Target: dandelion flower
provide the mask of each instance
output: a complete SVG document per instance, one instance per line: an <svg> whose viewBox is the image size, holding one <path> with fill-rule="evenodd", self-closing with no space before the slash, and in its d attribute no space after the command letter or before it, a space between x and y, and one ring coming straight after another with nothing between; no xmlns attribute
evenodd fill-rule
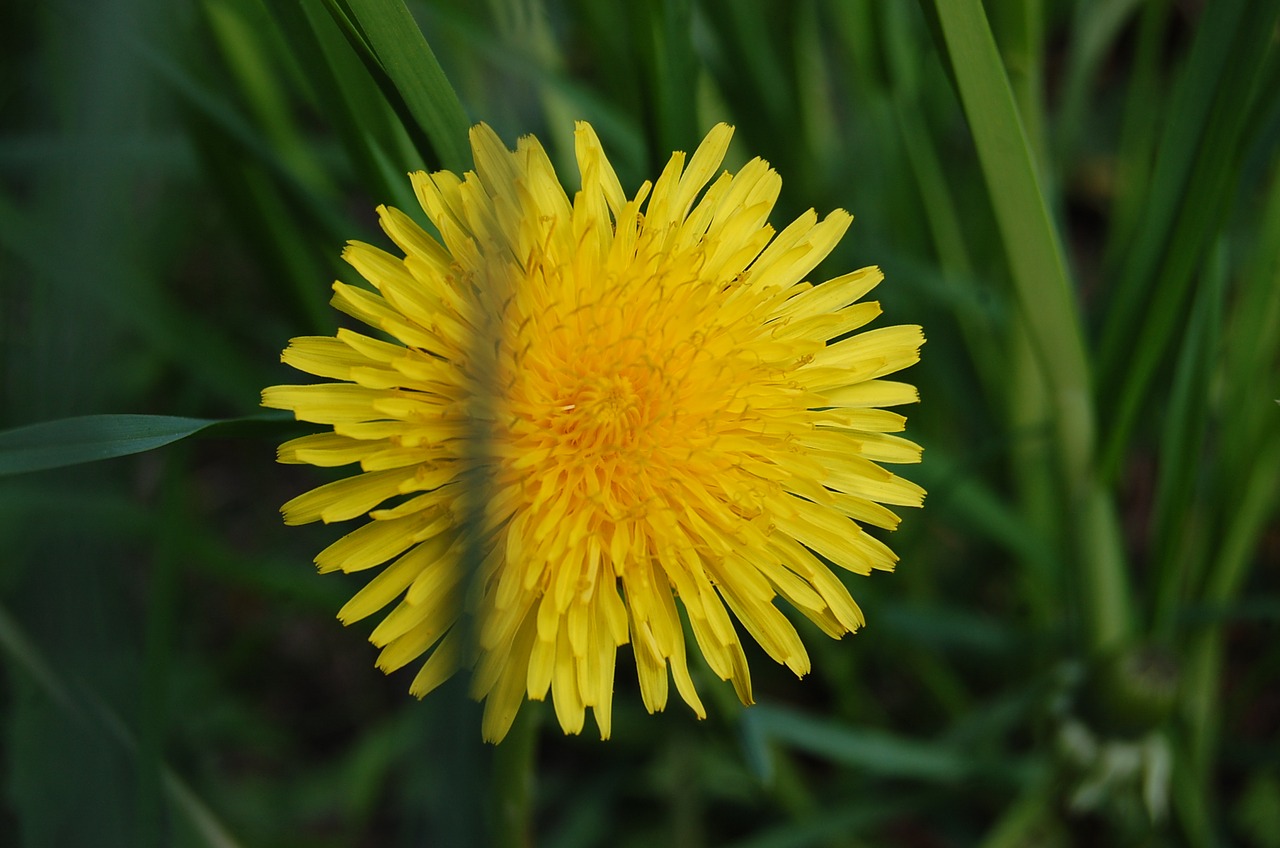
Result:
<svg viewBox="0 0 1280 848"><path fill-rule="evenodd" d="M631 644L644 706L651 712L665 708L670 683L699 717L706 715L689 670L686 628L712 671L753 702L743 631L799 676L810 670L809 656L778 597L836 638L863 625L863 615L831 565L860 574L892 569L897 557L861 525L893 529L900 519L885 505L919 506L924 491L880 465L919 461L920 447L898 436L905 417L885 409L917 400L913 386L883 378L916 362L923 335L918 326L894 326L855 333L879 315L878 303L859 300L883 278L879 268L864 268L812 286L805 278L830 253L852 221L841 209L820 220L811 209L777 234L767 222L782 182L766 162L755 158L735 174L718 171L733 130L723 124L712 129L690 159L676 152L656 181L627 197L590 124L578 123L574 139L582 189L568 197L537 139L525 136L511 152L485 124L470 132L476 171L411 174L417 198L440 241L394 207L379 207L380 224L403 256L356 241L343 254L374 290L335 282L333 306L379 332L293 339L281 358L292 367L332 382L267 388L262 403L332 429L282 444L280 462L359 467L359 472L301 495L282 507L287 524L371 519L318 554L320 571L379 571L338 613L346 624L391 608L370 635L386 673L424 658L410 689L419 698L461 669L470 669L472 695L485 701L482 735L501 741L524 699L551 696L562 729L578 734L590 707L603 739L609 736L617 650Z"/></svg>

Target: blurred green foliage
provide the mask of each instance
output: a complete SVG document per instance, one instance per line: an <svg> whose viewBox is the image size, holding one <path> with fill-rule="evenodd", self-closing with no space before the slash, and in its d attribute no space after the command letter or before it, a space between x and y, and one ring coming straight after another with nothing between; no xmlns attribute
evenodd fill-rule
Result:
<svg viewBox="0 0 1280 848"><path fill-rule="evenodd" d="M0 477L1 843L25 846L363 846L472 844L742 846L1280 845L1280 576L1280 50L1276 0L1019 0L796 0L661 0L614 4L583 0L190 0L56 0L0 8L0 428L105 412L190 417L129 435L139 448L173 440L210 420L254 417L260 387L289 379L277 353L291 335L332 332L338 317L325 304L345 238L377 240L374 205L415 206L405 171L467 165L465 126L484 119L506 139L536 132L572 189L572 120L592 121L629 191L720 119L738 126L729 167L761 154L785 179L775 225L807 209L850 208L859 218L825 270L880 264L888 277L877 293L892 321L924 324L928 335L908 434L926 446L925 463L908 471L931 495L894 537L900 571L851 584L869 618L867 632L838 643L808 631L815 672L801 684L755 655L758 706L746 710L702 668L711 716L701 724L680 707L649 718L622 658L612 741L563 737L534 704L530 749L482 747L475 708L453 684L419 704L375 670L360 627L345 631L331 618L353 586L308 564L337 528L283 528L276 506L321 478L272 463L283 422L212 428L174 446L109 462ZM76 444L118 455L133 451L81 423ZM40 429L0 436L0 453L36 443Z"/></svg>

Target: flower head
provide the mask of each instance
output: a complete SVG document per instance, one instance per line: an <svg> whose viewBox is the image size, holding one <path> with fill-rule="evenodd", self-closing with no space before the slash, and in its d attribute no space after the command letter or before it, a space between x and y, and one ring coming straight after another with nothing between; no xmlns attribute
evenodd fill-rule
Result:
<svg viewBox="0 0 1280 848"><path fill-rule="evenodd" d="M578 123L575 138L582 190L567 197L537 139L522 137L513 153L483 124L471 131L475 173L413 173L416 197L442 239L438 241L400 210L379 207L381 225L404 257L353 241L343 255L376 291L335 282L334 306L390 338L351 332L293 339L282 360L302 371L338 382L268 388L262 402L333 429L282 444L280 461L327 466L358 464L360 472L297 497L282 507L288 524L371 519L318 554L321 571L381 569L338 613L348 623L394 605L371 634L387 673L427 655L410 687L420 697L462 668L472 668L472 695L486 700L482 734L495 742L504 736L524 698L551 697L565 732L580 732L588 706L608 738L617 648L632 645L644 704L651 712L666 706L669 679L700 718L705 713L688 668L685 622L709 667L751 704L751 683L740 630L800 676L810 661L794 627L775 603L779 596L835 638L859 628L863 615L829 563L859 574L894 567L896 556L860 525L893 529L899 520L885 505L920 505L924 492L878 464L918 462L919 446L895 435L906 419L884 408L916 401L912 386L882 378L916 362L923 335L918 326L893 326L852 334L880 314L878 303L858 300L883 278L878 268L864 268L814 286L805 278L841 239L852 218L839 209L820 221L811 209L778 234L766 223L782 183L765 161L753 159L736 174L717 172L733 131L723 124L712 129L690 160L676 152L658 179L628 198L589 124Z"/></svg>

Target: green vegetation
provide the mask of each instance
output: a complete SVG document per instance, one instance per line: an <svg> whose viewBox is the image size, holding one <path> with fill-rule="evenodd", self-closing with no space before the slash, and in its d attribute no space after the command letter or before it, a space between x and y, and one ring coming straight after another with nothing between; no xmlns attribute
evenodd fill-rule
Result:
<svg viewBox="0 0 1280 848"><path fill-rule="evenodd" d="M56 2L0 11L0 651L0 844L23 846L393 846L400 845L679 846L1280 846L1280 313L1280 2L1127 0L796 0L664 0L612 4L589 0L132 0ZM924 464L903 470L930 494L893 537L899 571L849 581L869 626L839 643L802 627L815 669L802 683L758 653L751 657L759 705L744 710L704 666L694 669L711 716L700 723L680 703L647 717L625 652L620 655L613 739L564 738L544 705L526 706L511 739L497 750L480 744L478 710L456 680L421 703L406 695L412 669L384 679L360 624L344 630L332 617L360 579L316 574L309 561L341 528L282 526L278 504L327 478L315 469L274 464L275 444L307 428L257 409L260 388L295 378L277 360L290 336L331 333L341 317L326 306L331 279L357 280L338 255L348 237L383 243L372 209L384 202L418 215L406 171L468 166L467 125L485 120L508 141L535 132L567 180L574 179L572 120L592 121L629 192L721 119L737 126L729 167L761 154L784 178L775 226L810 208L849 208L858 220L821 273L878 263L888 278L877 291L891 323L922 323L928 335L907 433L926 447Z"/></svg>

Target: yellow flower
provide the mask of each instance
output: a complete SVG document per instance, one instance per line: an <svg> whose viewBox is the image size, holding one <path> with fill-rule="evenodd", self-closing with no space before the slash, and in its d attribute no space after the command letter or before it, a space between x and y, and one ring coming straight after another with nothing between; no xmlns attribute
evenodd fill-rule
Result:
<svg viewBox="0 0 1280 848"><path fill-rule="evenodd" d="M766 162L754 158L735 175L718 171L733 130L723 124L712 129L690 160L676 152L658 179L627 197L590 124L578 123L575 138L582 190L568 198L537 139L522 137L513 153L483 124L471 132L476 172L410 175L417 197L443 244L395 208L379 207L380 224L405 257L352 241L343 256L377 291L335 282L333 306L385 334L391 341L350 331L293 339L282 360L303 372L340 382L267 388L262 403L333 428L280 446L280 462L332 466L358 463L360 472L301 495L282 507L287 524L372 519L318 554L320 571L382 569L338 613L346 624L396 604L371 633L387 673L427 655L410 688L419 698L462 668L472 668L472 695L485 701L482 735L495 742L504 737L524 699L551 695L563 730L578 734L590 706L603 739L609 737L616 649L632 644L643 702L651 713L666 706L669 679L699 717L706 715L689 673L684 621L711 669L751 704L751 685L739 625L773 658L803 676L811 665L795 628L774 603L779 595L834 638L857 629L864 617L828 562L859 574L893 567L897 556L859 525L894 529L899 519L884 504L919 506L924 491L877 464L917 462L920 447L895 435L906 419L884 408L918 400L912 385L881 379L917 361L924 334L918 326L893 326L850 335L880 314L878 303L858 301L883 278L872 266L812 286L805 278L841 239L852 217L840 209L820 221L811 209L778 234L766 223L782 183Z"/></svg>

